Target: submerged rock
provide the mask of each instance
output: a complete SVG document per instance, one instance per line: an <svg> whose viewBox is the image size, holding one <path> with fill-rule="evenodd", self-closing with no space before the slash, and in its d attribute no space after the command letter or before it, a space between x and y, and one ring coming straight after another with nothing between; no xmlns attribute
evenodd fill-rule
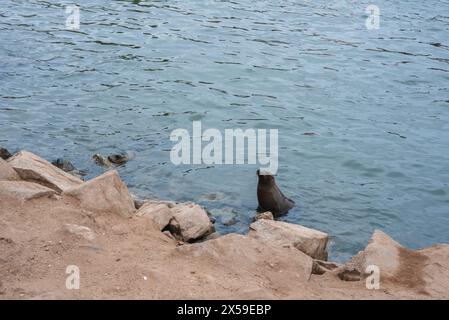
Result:
<svg viewBox="0 0 449 320"><path fill-rule="evenodd" d="M112 163L106 158L99 154L96 154L92 157L96 164L100 166L107 167L112 167Z"/></svg>
<svg viewBox="0 0 449 320"><path fill-rule="evenodd" d="M114 171L109 171L95 178L67 190L63 194L63 196L68 199L74 199L79 202L79 206L84 209L97 213L97 212L117 214L124 216L130 216L135 210L134 202L126 186L119 177L117 171L113 170Z"/></svg>
<svg viewBox="0 0 449 320"><path fill-rule="evenodd" d="M9 159L8 162L15 170L23 180L34 182L41 184L57 191L57 192L61 192L84 183L81 179L73 176L56 167L47 161L32 153L25 151L21 151Z"/></svg>
<svg viewBox="0 0 449 320"><path fill-rule="evenodd" d="M66 172L70 172L76 170L76 169L70 161L62 158L59 158L52 162L53 165Z"/></svg>
<svg viewBox="0 0 449 320"><path fill-rule="evenodd" d="M326 260L328 255L327 250L328 236L326 233L316 230L297 225L284 222L261 219L251 224L250 227L249 236L282 247L293 247L315 259Z"/></svg>
<svg viewBox="0 0 449 320"><path fill-rule="evenodd" d="M80 170L76 169L72 163L68 160L61 158L59 158L54 161L51 163L55 166L64 171L81 179L85 176L87 172L85 171Z"/></svg>
<svg viewBox="0 0 449 320"><path fill-rule="evenodd" d="M126 163L132 159L133 155L129 153L122 153L120 154L116 154L110 155L106 158L112 163L118 165L122 165Z"/></svg>

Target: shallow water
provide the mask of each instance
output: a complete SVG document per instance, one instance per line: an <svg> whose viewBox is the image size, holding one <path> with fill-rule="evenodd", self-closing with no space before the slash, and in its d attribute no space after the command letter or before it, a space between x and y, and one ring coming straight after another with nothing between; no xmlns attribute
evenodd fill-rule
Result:
<svg viewBox="0 0 449 320"><path fill-rule="evenodd" d="M200 202L216 215L219 232L246 232L257 205L255 165L237 166L174 166L168 157L173 144L169 139L170 132L178 127L191 130L192 120L201 120L204 128L279 128L280 159L277 181L284 193L299 204L282 219L326 231L331 235L331 258L343 261L364 247L374 228L382 229L403 244L415 248L449 241L449 87L449 1L377 1L381 14L380 29L368 31L365 26L367 1L256 1L116 1L94 0L81 1L81 27L79 31L66 31L64 8L70 1L2 0L0 4L0 145L11 150L28 149L50 160L62 156L69 159L80 169L89 169L88 179L102 172L90 159L94 153L106 154L122 150L135 152L136 158L118 170L133 192L139 195ZM234 214L236 224L226 226Z"/></svg>

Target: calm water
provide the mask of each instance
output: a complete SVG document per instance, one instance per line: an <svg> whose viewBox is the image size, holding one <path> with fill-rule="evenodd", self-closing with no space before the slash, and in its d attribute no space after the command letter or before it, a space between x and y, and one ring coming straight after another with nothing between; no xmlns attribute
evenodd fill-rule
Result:
<svg viewBox="0 0 449 320"><path fill-rule="evenodd" d="M81 29L77 32L66 30L64 7L73 1L1 0L0 8L0 145L11 150L28 149L50 160L62 156L69 159L80 169L89 169L88 179L102 172L91 160L91 154L133 150L137 158L118 170L133 192L140 195L201 202L217 217L219 232L245 232L257 206L255 166L175 166L170 163L169 152L173 144L169 139L170 132L178 127L191 130L192 120L201 120L204 128L279 128L280 164L277 180L284 193L296 200L298 206L282 219L326 231L332 236L331 257L342 261L363 248L375 228L380 228L405 245L415 248L449 240L449 1L375 1L381 11L380 30L368 31L365 26L367 1L260 1L211 1L191 0L139 2L95 0L77 1L81 8ZM235 224L226 227L233 215Z"/></svg>

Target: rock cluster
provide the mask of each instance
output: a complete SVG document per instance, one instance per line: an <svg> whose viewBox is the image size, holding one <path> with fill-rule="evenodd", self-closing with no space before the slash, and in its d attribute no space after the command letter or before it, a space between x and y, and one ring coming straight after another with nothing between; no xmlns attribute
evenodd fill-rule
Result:
<svg viewBox="0 0 449 320"><path fill-rule="evenodd" d="M247 235L230 234L221 236L217 233L205 209L194 203L178 203L170 201L140 200L138 204L114 169L85 182L67 173L32 153L22 151L4 160L0 159L0 275L0 298L21 297L22 291L28 292L28 297L114 298L118 297L175 298L240 298L244 299L303 298L354 298L363 299L412 298L449 298L449 245L442 244L419 250L407 249L381 231L375 230L366 248L344 264L327 261L329 236L324 232L298 225L274 220L270 212L258 214ZM61 292L59 279L51 272L42 272L57 264L56 273L65 278L64 268L75 261L83 266L86 287L78 297L74 291ZM368 283L377 271L380 284L374 291L368 289ZM40 275L36 278L27 276L32 272ZM150 275L152 281L141 284ZM108 287L108 281L115 281L113 287Z"/></svg>

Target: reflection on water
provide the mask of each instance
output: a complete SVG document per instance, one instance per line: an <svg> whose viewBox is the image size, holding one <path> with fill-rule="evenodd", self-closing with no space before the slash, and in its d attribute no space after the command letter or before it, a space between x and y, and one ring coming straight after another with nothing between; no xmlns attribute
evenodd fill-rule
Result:
<svg viewBox="0 0 449 320"><path fill-rule="evenodd" d="M323 230L332 235L331 258L343 260L361 249L375 228L383 229L404 244L414 247L449 241L449 142L448 138L449 102L449 14L447 1L377 1L381 11L380 30L367 31L365 25L367 1L256 1L116 1L94 0L81 2L81 30L65 30L65 7L70 1L2 0L0 4L0 145L12 149L29 149L51 160L64 156L81 169L88 169L90 177L101 173L102 168L94 166L91 157L94 153L135 152L136 158L118 170L133 192L144 196L199 201L216 215L219 232L246 232L257 205L255 166L174 166L169 162L170 132L177 128L191 128L191 121L201 120L204 128L279 128L280 153L278 183L285 194L295 199L298 205L283 219Z"/></svg>

